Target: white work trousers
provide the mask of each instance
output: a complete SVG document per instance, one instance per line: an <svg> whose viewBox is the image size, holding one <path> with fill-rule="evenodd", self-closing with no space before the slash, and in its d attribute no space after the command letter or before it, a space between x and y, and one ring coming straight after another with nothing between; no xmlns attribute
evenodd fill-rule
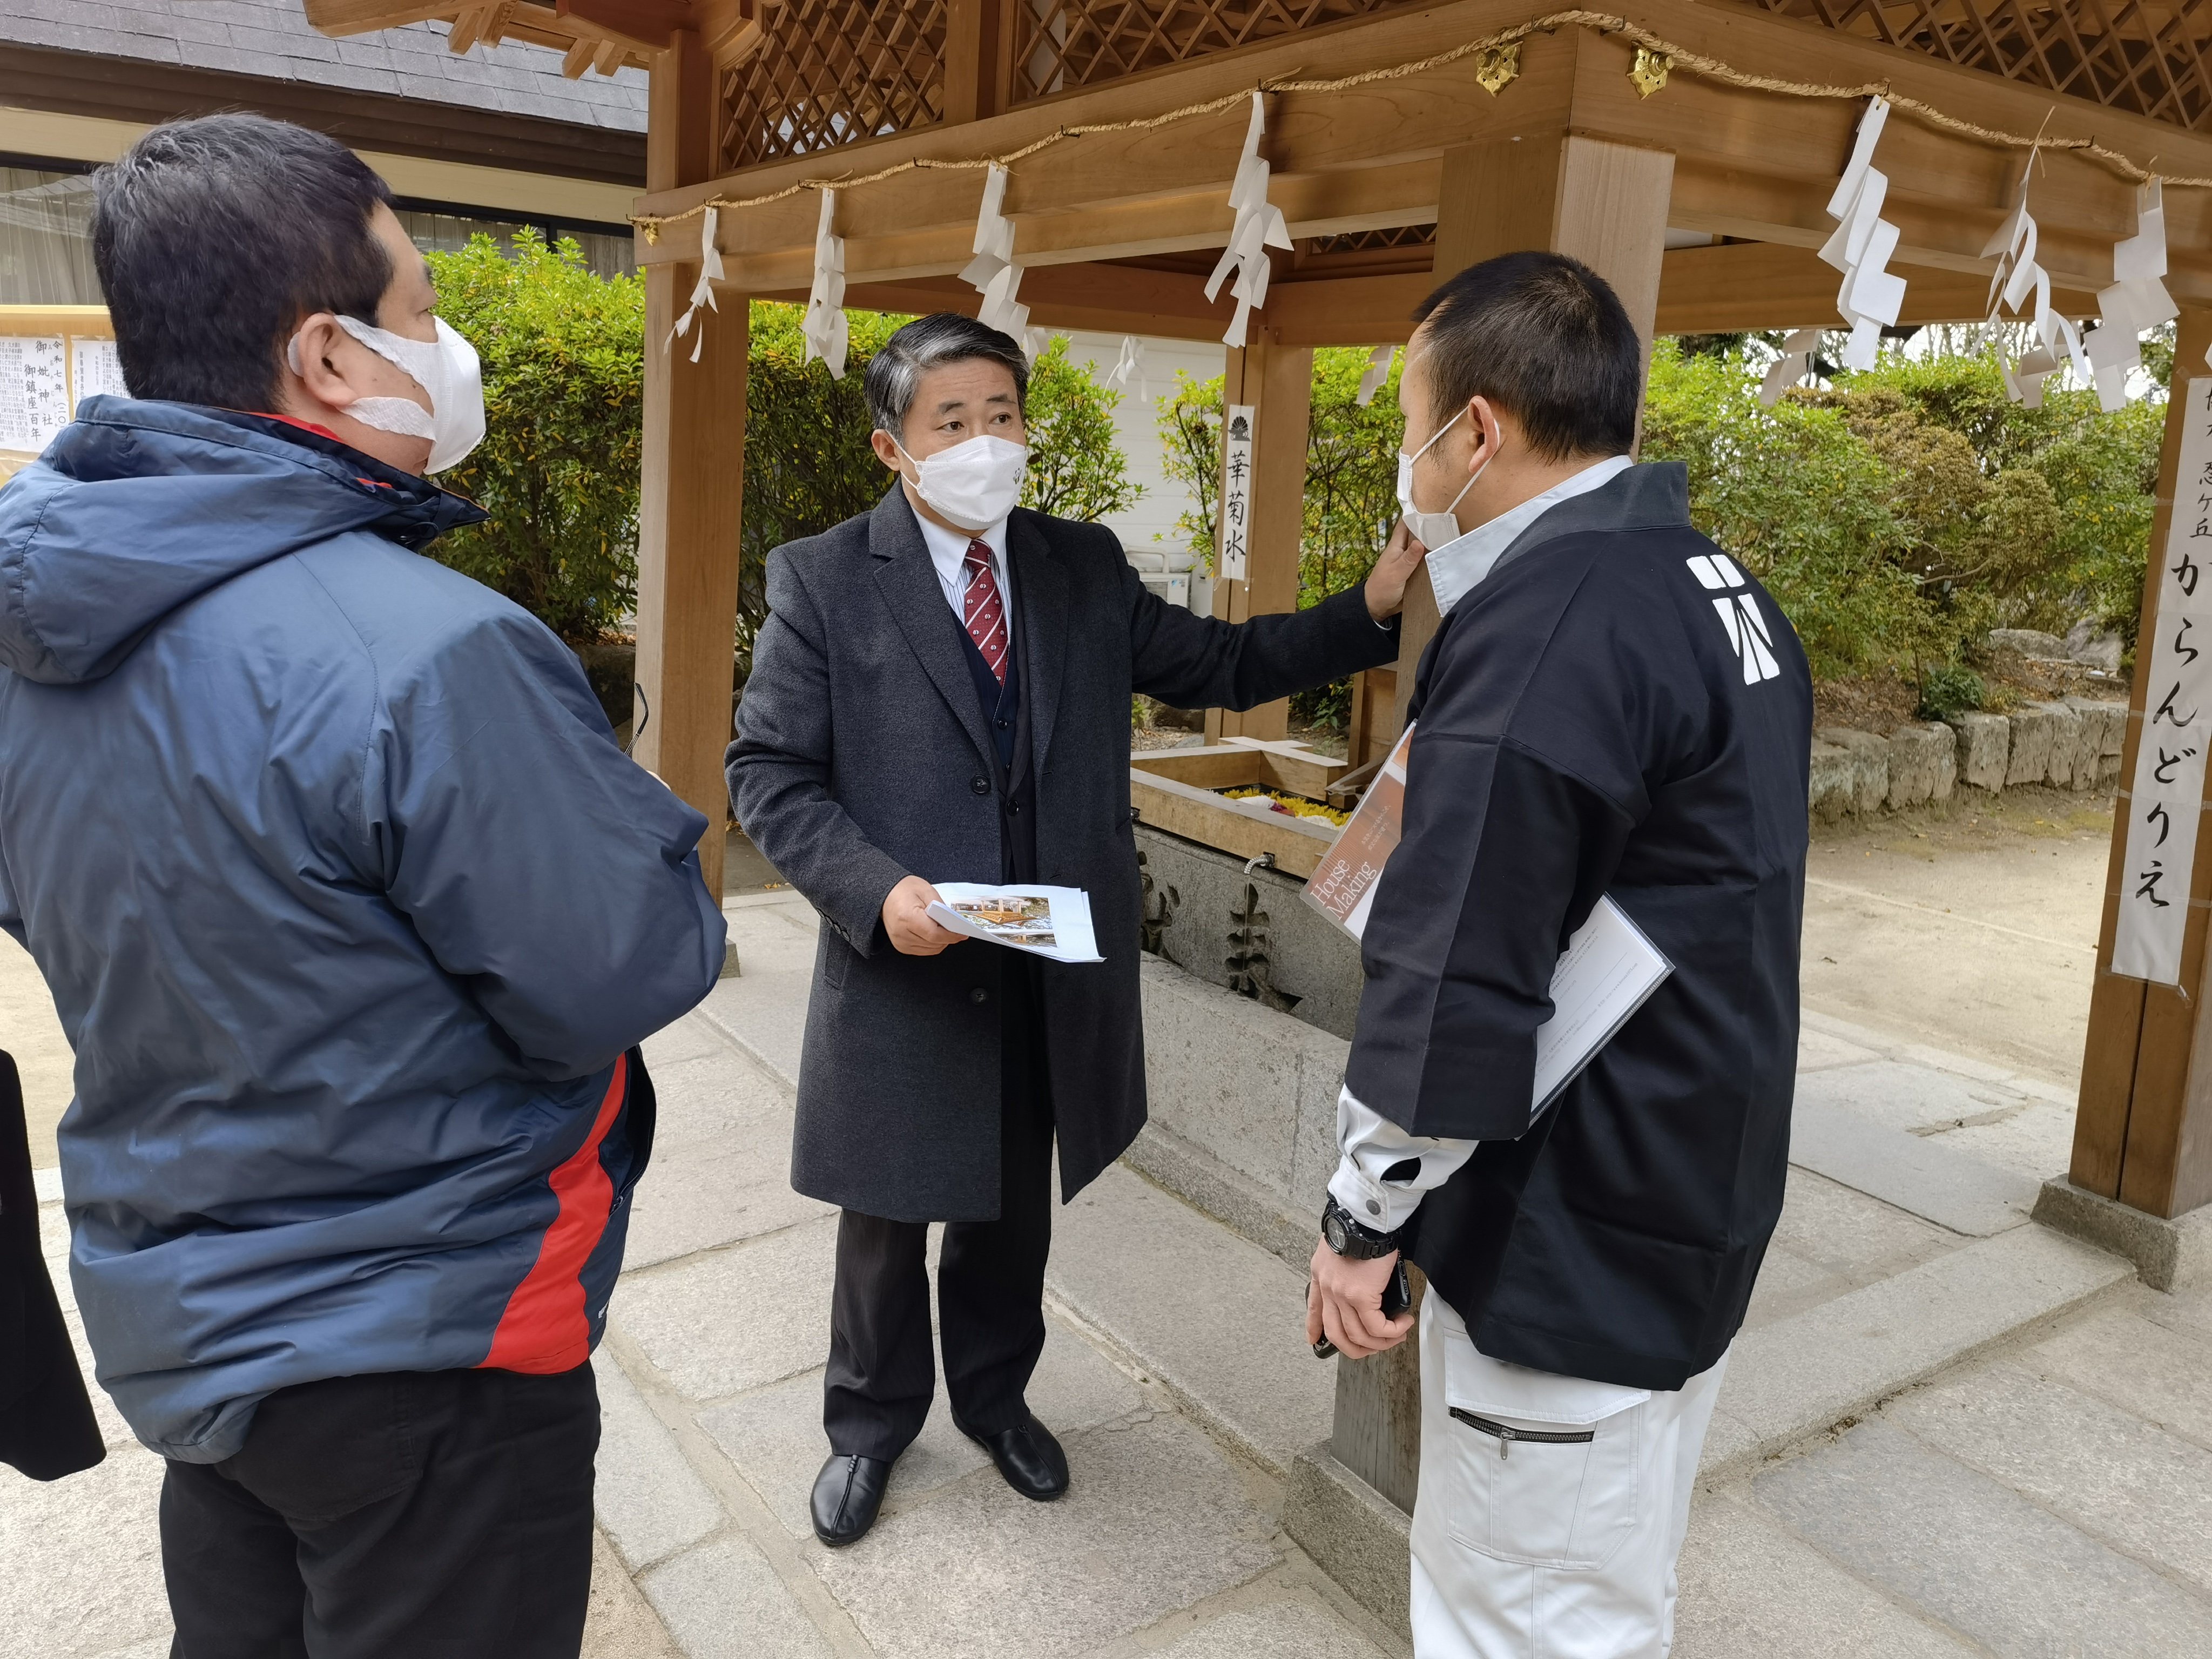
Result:
<svg viewBox="0 0 2212 1659"><path fill-rule="evenodd" d="M1420 1311L1422 1431L1419 1493L1412 1528L1411 1622L1416 1659L1665 1659L1673 1644L1676 1559L1684 1539L1698 1459L1727 1357L1674 1392L1652 1392L1540 1372L1487 1358L1474 1347L1462 1318L1431 1287Z"/></svg>

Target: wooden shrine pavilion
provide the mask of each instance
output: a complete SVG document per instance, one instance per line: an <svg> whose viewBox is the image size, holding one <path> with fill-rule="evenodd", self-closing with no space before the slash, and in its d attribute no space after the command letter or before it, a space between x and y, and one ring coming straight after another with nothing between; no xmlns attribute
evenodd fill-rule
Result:
<svg viewBox="0 0 2212 1659"><path fill-rule="evenodd" d="M1874 93L1893 104L1874 161L1887 177L1888 270L1907 283L1896 324L1980 320L1990 312L1990 240L2027 189L2057 313L2092 318L2142 207L2138 184L2160 174L2181 376L2204 374L2212 308L2212 7L2189 0L1615 0L1607 10L1568 10L1540 0L303 0L309 20L332 35L442 18L454 51L505 37L560 47L571 76L643 64L652 75L647 191L635 209L649 295L637 674L653 710L637 757L714 822L702 861L719 884L738 557L749 296L805 301L813 287L826 185L851 307L975 311L981 295L957 276L973 254L988 161L1009 166L1003 203L1033 325L1211 340L1224 337L1235 302L1204 289L1238 218L1230 204L1255 89L1265 95L1266 194L1288 232L1244 343L1229 352L1227 401L1256 410L1248 578L1218 584L1216 612L1235 619L1294 605L1313 349L1406 340L1410 311L1437 280L1486 257L1526 247L1571 252L1610 279L1644 335L1842 325L1837 271L1815 256L1837 226L1828 210ZM2203 975L2212 848L2196 856L2178 985L2112 974L2128 816L2125 794L2111 866L2071 1181L2146 1218L2170 1218L2212 1200L2212 1048ZM2188 398L2170 403L2142 638L2148 663ZM713 204L720 308L698 312L691 339L662 349L698 282ZM1285 732L1283 707L1213 716L1216 732L1267 738ZM1370 743L1394 732L1397 702L1377 677L1362 710ZM2122 787L2133 776L2148 673L2137 673ZM1409 617L1402 682L1434 621Z"/></svg>

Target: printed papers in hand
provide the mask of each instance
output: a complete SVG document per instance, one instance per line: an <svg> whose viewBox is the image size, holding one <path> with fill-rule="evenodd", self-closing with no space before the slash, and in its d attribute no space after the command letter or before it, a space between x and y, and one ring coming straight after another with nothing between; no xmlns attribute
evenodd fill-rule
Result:
<svg viewBox="0 0 2212 1659"><path fill-rule="evenodd" d="M1571 936L1555 968L1549 991L1554 1013L1536 1032L1537 1052L1532 1109L1539 1113L1563 1090L1671 973L1671 964L1609 896L1601 896L1586 922ZM1304 897L1355 939L1363 938L1389 856L1401 840L1407 765L1415 727L1409 725L1337 840L1309 880Z"/></svg>
<svg viewBox="0 0 2212 1659"><path fill-rule="evenodd" d="M996 886L961 883L939 883L936 887L940 901L927 907L931 918L950 931L1065 963L1095 963L1104 959L1097 953L1087 895L1080 889L1049 885Z"/></svg>

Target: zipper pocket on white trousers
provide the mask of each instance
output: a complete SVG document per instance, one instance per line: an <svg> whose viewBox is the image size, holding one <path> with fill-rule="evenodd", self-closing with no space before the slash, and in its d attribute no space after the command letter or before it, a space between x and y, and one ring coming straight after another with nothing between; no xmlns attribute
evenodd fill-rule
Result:
<svg viewBox="0 0 2212 1659"><path fill-rule="evenodd" d="M1517 1441L1541 1443L1588 1443L1595 1439L1595 1430L1568 1432L1542 1431L1518 1428L1489 1419L1458 1407L1449 1407L1449 1416L1498 1440L1501 1461L1509 1458L1510 1444Z"/></svg>

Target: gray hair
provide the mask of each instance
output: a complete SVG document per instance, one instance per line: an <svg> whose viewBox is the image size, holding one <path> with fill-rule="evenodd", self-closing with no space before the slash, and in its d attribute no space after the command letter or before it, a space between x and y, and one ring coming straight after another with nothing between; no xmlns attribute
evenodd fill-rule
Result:
<svg viewBox="0 0 2212 1659"><path fill-rule="evenodd" d="M913 404L922 373L961 360L983 359L1001 363L1013 376L1018 403L1025 403L1030 367L1020 345L1007 334L959 313L939 313L924 316L898 329L871 358L865 372L864 390L875 428L902 440L903 422Z"/></svg>

